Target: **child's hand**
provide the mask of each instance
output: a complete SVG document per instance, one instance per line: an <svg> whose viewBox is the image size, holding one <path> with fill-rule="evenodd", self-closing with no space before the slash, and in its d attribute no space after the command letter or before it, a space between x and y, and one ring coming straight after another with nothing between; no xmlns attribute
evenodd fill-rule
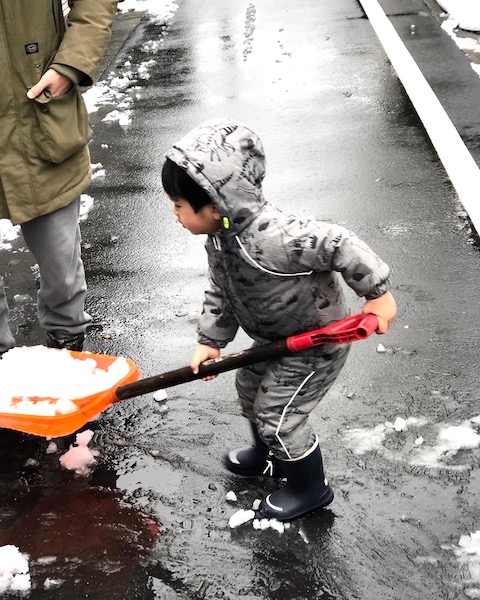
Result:
<svg viewBox="0 0 480 600"><path fill-rule="evenodd" d="M191 363L191 367L194 374L197 374L199 371L199 366L204 362L209 359L215 359L220 357L220 351L218 348L212 347L205 345L200 344L196 347ZM207 381L213 379L218 375L211 375L201 379Z"/></svg>
<svg viewBox="0 0 480 600"><path fill-rule="evenodd" d="M390 292L387 292L378 298L367 301L364 306L362 311L364 315L371 314L375 314L378 319L378 327L376 333L378 334L382 334L386 333L395 318L397 312L395 299Z"/></svg>

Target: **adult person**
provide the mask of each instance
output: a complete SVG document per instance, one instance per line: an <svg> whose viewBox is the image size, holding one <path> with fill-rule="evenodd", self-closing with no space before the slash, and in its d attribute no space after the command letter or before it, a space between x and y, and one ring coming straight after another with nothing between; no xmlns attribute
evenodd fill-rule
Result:
<svg viewBox="0 0 480 600"><path fill-rule="evenodd" d="M26 244L39 266L40 284L37 296L37 307L40 326L46 331L46 344L51 347L78 350L83 348L86 326L92 320L85 310L86 284L82 259L79 220L80 195L91 181L91 164L88 145L91 135L87 111L78 87L92 85L94 74L108 42L116 12L117 0L68 0L69 12L65 20L62 9L62 0L0 0L0 217L20 225ZM8 307L3 280L0 276L0 355L14 346L15 341L8 324Z"/></svg>

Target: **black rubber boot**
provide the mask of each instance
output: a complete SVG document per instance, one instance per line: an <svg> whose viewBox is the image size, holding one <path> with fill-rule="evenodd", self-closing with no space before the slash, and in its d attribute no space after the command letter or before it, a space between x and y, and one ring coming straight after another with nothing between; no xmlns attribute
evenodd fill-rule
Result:
<svg viewBox="0 0 480 600"><path fill-rule="evenodd" d="M47 341L46 345L50 348L61 349L65 349L73 351L82 351L85 337L84 333L70 335L59 332L51 331L47 331Z"/></svg>
<svg viewBox="0 0 480 600"><path fill-rule="evenodd" d="M286 486L264 498L260 504L259 511L262 518L275 519L282 521L290 521L306 515L330 504L334 498L334 494L324 475L321 451L317 441L312 450L303 458L290 461L279 461L282 471L287 479Z"/></svg>
<svg viewBox="0 0 480 600"><path fill-rule="evenodd" d="M233 450L226 454L223 461L226 468L233 473L244 476L264 476L283 477L278 466L279 461L269 455L269 448L260 437L258 433L257 427L254 423L250 422L250 424L254 440L254 446L246 448L241 448Z"/></svg>

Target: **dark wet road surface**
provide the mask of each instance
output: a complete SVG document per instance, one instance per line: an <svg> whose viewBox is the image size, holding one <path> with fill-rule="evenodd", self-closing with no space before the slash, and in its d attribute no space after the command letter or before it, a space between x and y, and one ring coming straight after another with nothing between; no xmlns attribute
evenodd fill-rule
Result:
<svg viewBox="0 0 480 600"><path fill-rule="evenodd" d="M435 449L437 432L444 426L460 424L478 415L478 255L440 162L356 1L344 0L320 8L316 2L211 2L205 5L185 0L167 29L144 22L119 60L117 74L149 62L149 76L124 94L133 98L131 125L127 128L100 120L113 105L93 114L92 162L103 164L107 177L95 180L88 191L95 203L82 227L90 292L89 309L98 324L90 333L88 350L133 357L144 377L189 364L206 275L203 239L192 237L176 224L160 187L160 170L164 149L197 123L212 116L225 115L246 122L262 136L267 154L266 196L285 210L339 222L356 231L392 266L399 316L389 335L355 344L342 375L312 417L323 449L327 474L337 495L329 510L292 524L284 533L254 530L250 523L230 530L228 516L274 489L275 483L264 479L241 480L222 469L222 452L247 442L248 432L235 401L233 374L224 374L211 383L196 382L170 389L165 404L146 396L116 405L90 427L96 431L92 445L101 451L98 466L86 481L59 470L58 455L45 455L46 441L11 432L1 436L0 544L12 543L31 554L32 599L265 599L430 600L467 598L477 586L455 554L460 536L478 530L479 498L478 447L439 457L439 465L412 465L417 437L423 435L426 446ZM349 435L352 429L369 430L399 416L421 419L421 424L387 436L374 450L359 454ZM15 312L19 344L40 342L31 304ZM10 287L34 294L25 281L29 270L22 255L2 253L2 262L22 258L22 266L11 265ZM43 590L45 577L64 580L57 589ZM250 345L242 334L226 351L231 352ZM229 489L237 492L237 504L224 500ZM148 40L163 41L156 51L143 45ZM376 353L377 343L383 342L388 352ZM362 306L351 294L352 311ZM23 467L29 457L39 465ZM74 438L59 443L66 450ZM40 559L55 555L52 564Z"/></svg>

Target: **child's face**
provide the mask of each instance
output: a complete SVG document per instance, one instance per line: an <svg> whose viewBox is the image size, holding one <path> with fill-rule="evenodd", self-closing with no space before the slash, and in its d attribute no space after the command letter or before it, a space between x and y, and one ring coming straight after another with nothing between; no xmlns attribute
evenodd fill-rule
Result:
<svg viewBox="0 0 480 600"><path fill-rule="evenodd" d="M205 206L196 213L195 212L189 202L183 199L172 199L173 204L172 209L173 213L180 224L194 235L213 233L221 228L221 216L217 209L212 203Z"/></svg>

